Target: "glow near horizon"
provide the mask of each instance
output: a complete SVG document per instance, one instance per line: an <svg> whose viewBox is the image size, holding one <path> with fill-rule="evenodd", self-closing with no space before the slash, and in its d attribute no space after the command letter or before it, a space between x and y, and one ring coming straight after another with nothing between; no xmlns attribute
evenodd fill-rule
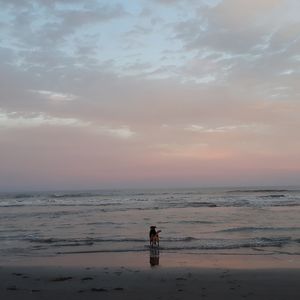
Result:
<svg viewBox="0 0 300 300"><path fill-rule="evenodd" d="M300 19L298 14L300 3L296 1L265 0L243 1L231 0L221 1L167 0L143 1L91 1L85 4L78 0L62 1L8 1L0 0L2 9L0 15L1 26L0 65L1 87L0 118L0 190L29 189L55 189L120 187L250 185L298 185L300 176L299 101L300 92L299 83Z"/></svg>

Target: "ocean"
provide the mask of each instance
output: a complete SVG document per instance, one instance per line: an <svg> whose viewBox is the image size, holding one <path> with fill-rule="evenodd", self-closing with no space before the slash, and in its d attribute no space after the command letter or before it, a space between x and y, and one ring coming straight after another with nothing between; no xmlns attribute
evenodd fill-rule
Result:
<svg viewBox="0 0 300 300"><path fill-rule="evenodd" d="M239 254L283 254L300 255L300 189L292 188L257 188L245 189L215 188L211 189L126 190L110 190L75 192L11 193L0 195L0 253L2 261L12 260L16 258L54 256L66 253L121 252L134 252L149 251L148 233L150 225L155 225L162 231L160 235L160 251L168 252L202 254L200 253Z"/></svg>

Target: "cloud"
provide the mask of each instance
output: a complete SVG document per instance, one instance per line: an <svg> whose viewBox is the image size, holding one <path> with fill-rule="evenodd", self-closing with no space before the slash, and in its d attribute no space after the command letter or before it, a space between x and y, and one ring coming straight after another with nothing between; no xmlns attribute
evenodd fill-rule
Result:
<svg viewBox="0 0 300 300"><path fill-rule="evenodd" d="M155 2L165 5L176 5L180 4L187 5L200 5L213 6L217 4L219 2L223 0L155 0Z"/></svg>
<svg viewBox="0 0 300 300"><path fill-rule="evenodd" d="M250 78L256 85L261 81L275 81L278 73L286 71L287 67L293 68L292 58L296 55L300 48L299 30L300 22L295 12L300 10L300 3L294 0L284 1L280 0L248 1L228 0L230 1L221 1L216 5L209 8L199 8L196 14L173 24L174 39L182 42L184 51L194 55L191 65L199 66L198 77L203 77L202 72L209 66L214 66L215 72L206 71L215 76L217 84L243 84L239 79ZM197 75L197 68L194 68L195 72Z"/></svg>
<svg viewBox="0 0 300 300"><path fill-rule="evenodd" d="M65 66L78 60L92 56L93 49L98 50L101 35L103 31L102 27L107 23L114 20L118 21L123 17L128 15L121 4L104 4L100 1L94 1L90 3L82 3L82 1L47 1L37 1L29 0L27 1L12 1L3 7L6 7L4 21L5 25L1 29L3 45L14 52L15 60L15 64L20 64L25 68L34 66L36 67L45 65L49 67ZM89 45L89 49L85 47L85 56L81 53L83 45Z"/></svg>
<svg viewBox="0 0 300 300"><path fill-rule="evenodd" d="M95 23L99 23L108 21L114 19L119 18L126 15L126 14L123 8L120 4L115 5L98 5L89 7L88 4L82 8L78 9L64 9L53 11L56 17L60 18L60 27L64 30L68 29L70 31L82 26L84 26Z"/></svg>
<svg viewBox="0 0 300 300"><path fill-rule="evenodd" d="M109 127L105 126L101 126L96 129L96 132L106 135L115 137L123 139L128 139L137 134L129 128L131 127L124 125L118 128Z"/></svg>
<svg viewBox="0 0 300 300"><path fill-rule="evenodd" d="M30 92L35 93L42 96L44 98L53 101L62 102L67 101L72 101L76 99L78 97L74 95L67 93L59 93L51 91L41 90L29 90Z"/></svg>
<svg viewBox="0 0 300 300"><path fill-rule="evenodd" d="M193 132L206 133L223 133L230 132L238 130L253 130L257 131L258 128L262 128L262 125L251 124L237 125L231 125L219 126L212 128L208 128L204 126L192 124L186 127L185 130Z"/></svg>
<svg viewBox="0 0 300 300"><path fill-rule="evenodd" d="M132 137L137 133L131 130L129 126L125 125L119 127L105 126L96 124L89 121L85 121L77 118L70 118L56 117L52 116L42 113L26 113L28 114L17 112L7 112L3 110L0 110L0 129L27 129L40 127L47 126L62 127L79 128L83 128L92 133L100 134L122 139L128 139Z"/></svg>
<svg viewBox="0 0 300 300"><path fill-rule="evenodd" d="M16 112L6 112L0 109L0 128L27 128L31 128L43 126L56 126L79 127L86 127L91 124L75 118L64 118L54 117L40 113L23 114Z"/></svg>

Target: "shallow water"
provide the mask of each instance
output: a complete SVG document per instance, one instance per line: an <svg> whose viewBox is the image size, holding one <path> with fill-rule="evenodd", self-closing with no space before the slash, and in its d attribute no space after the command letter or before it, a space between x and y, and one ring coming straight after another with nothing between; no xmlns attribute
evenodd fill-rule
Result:
<svg viewBox="0 0 300 300"><path fill-rule="evenodd" d="M143 190L77 192L6 194L0 195L0 252L2 259L24 256L45 256L61 253L92 252L139 252L148 250L148 231L150 225L155 225L162 230L160 246L161 251L193 253L213 252L232 253L246 250L249 254L258 252L268 254L300 254L300 189L253 189L249 190L219 189L197 189L181 190Z"/></svg>

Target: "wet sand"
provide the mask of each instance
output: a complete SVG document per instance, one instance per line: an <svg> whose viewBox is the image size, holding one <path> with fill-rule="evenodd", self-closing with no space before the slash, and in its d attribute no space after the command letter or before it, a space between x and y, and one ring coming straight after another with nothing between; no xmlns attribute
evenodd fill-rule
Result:
<svg viewBox="0 0 300 300"><path fill-rule="evenodd" d="M130 254L96 254L65 255L49 258L27 259L17 263L2 263L0 269L0 299L130 299L268 299L299 299L300 293L300 275L299 260L297 256L284 258L283 256L277 257L237 255L226 256L222 255L182 255L165 253L155 260L148 253ZM151 266L150 262L154 263L159 265Z"/></svg>

